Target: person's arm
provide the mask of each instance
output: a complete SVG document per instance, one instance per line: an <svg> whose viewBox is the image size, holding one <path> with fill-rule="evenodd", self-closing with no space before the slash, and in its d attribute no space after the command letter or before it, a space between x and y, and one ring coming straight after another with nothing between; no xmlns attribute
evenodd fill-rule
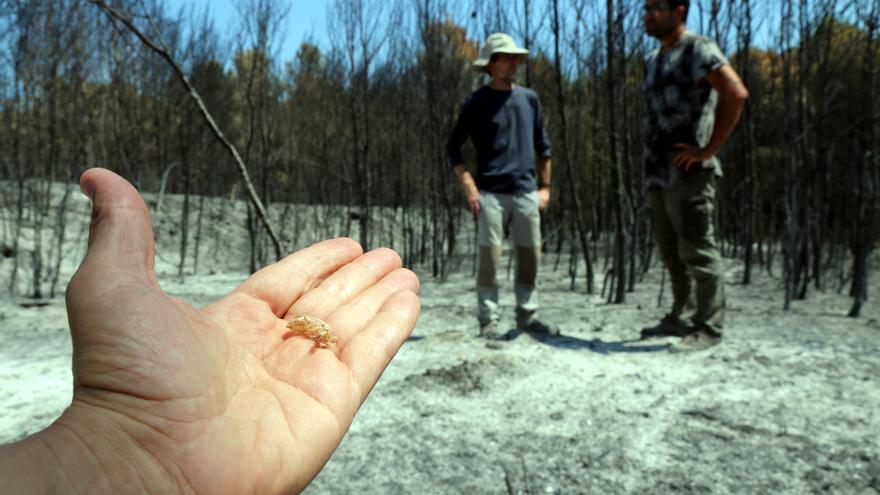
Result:
<svg viewBox="0 0 880 495"><path fill-rule="evenodd" d="M552 159L548 156L544 156L539 159L538 166L538 183L539 205L539 209L543 211L548 205L550 200L552 172Z"/></svg>
<svg viewBox="0 0 880 495"><path fill-rule="evenodd" d="M718 70L707 75L707 80L710 84L719 94L719 102L716 110L715 123L712 136L705 148L714 156L718 154L735 127L741 115L743 107L749 96L748 91L738 75L731 66L725 65Z"/></svg>
<svg viewBox="0 0 880 495"><path fill-rule="evenodd" d="M0 493L17 493L44 494L51 493L58 487L66 486L70 487L69 492L74 492L74 485L80 484L70 479L68 483L61 484L55 478L66 478L62 473L60 456L54 453L42 442L38 434L13 444L0 446ZM90 468L76 470L75 472L93 472Z"/></svg>
<svg viewBox="0 0 880 495"><path fill-rule="evenodd" d="M76 424L68 424L64 417L48 428L21 441L0 447L0 493L27 493L31 494L66 493L76 494L95 493L130 493L134 492L173 493L185 492L185 487L178 482L171 473L116 425L108 424L94 431L85 431Z"/></svg>
<svg viewBox="0 0 880 495"><path fill-rule="evenodd" d="M458 177L468 204L469 209L474 216L478 216L480 211L479 200L479 190L472 175L465 166L461 148L470 133L468 125L470 121L469 108L470 98L464 104L455 126L446 146L448 162L453 168L454 173Z"/></svg>
<svg viewBox="0 0 880 495"><path fill-rule="evenodd" d="M535 151L538 157L537 177L539 201L539 210L543 211L549 204L551 192L552 160L551 162L552 151L550 139L545 127L543 111L540 102L536 96L534 101L535 109L534 135Z"/></svg>
<svg viewBox="0 0 880 495"><path fill-rule="evenodd" d="M458 164L454 166L453 171L458 178L462 187L462 189L467 200L469 209L474 216L478 216L480 211L479 197L480 198L479 190L472 175L463 164Z"/></svg>
<svg viewBox="0 0 880 495"><path fill-rule="evenodd" d="M749 94L738 75L730 65L724 65L720 68L708 74L705 78L709 83L719 94L719 99L716 111L713 133L707 145L703 148L683 143L676 144L675 148L682 151L674 160L674 164L685 170L689 169L693 164L710 159L718 154L735 127Z"/></svg>

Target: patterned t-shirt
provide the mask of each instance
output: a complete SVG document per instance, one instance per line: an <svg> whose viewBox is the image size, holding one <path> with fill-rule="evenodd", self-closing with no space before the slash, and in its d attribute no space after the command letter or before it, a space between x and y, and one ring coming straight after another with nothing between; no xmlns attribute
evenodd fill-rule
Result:
<svg viewBox="0 0 880 495"><path fill-rule="evenodd" d="M649 185L669 187L677 182L682 173L671 161L680 152L672 147L678 143L694 144L702 147L708 144L713 132L718 95L706 79L707 75L729 63L716 43L705 37L687 31L679 41L663 54L659 48L650 53L646 59L644 88L646 102L645 167ZM717 175L721 176L721 166L717 156L702 163L702 168L713 168ZM696 164L691 170L699 168Z"/></svg>

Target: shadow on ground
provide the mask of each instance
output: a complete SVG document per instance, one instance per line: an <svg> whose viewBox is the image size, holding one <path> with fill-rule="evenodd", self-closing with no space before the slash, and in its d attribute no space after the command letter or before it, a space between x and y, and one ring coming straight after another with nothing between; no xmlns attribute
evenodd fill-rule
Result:
<svg viewBox="0 0 880 495"><path fill-rule="evenodd" d="M599 339L592 339L588 340L562 334L554 335L524 332L517 329L511 329L505 334L490 340L503 341L512 341L524 335L528 336L543 344L562 349L576 350L585 349L601 354L624 353L650 353L667 351L671 344L662 344L646 345L639 339L607 342Z"/></svg>

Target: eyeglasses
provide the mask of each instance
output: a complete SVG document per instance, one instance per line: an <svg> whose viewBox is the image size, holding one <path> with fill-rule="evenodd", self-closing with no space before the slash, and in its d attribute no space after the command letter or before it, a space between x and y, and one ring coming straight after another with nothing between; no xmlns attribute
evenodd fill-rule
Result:
<svg viewBox="0 0 880 495"><path fill-rule="evenodd" d="M652 15L664 11L669 10L669 5L665 3L655 3L657 4L645 5L643 9L645 14Z"/></svg>

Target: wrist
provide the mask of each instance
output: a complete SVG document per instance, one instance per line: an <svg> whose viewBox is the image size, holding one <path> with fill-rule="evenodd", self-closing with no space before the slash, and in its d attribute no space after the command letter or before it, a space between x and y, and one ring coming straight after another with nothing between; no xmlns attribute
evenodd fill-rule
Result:
<svg viewBox="0 0 880 495"><path fill-rule="evenodd" d="M4 447L3 459L0 463L0 493L68 493L72 494L131 493L137 492L152 493L181 493L182 487L162 464L147 452L145 445L126 433L121 426L105 416L102 421L81 422L76 420L75 406L70 408L50 427L15 444ZM14 480L14 490L7 490L6 485Z"/></svg>
<svg viewBox="0 0 880 495"><path fill-rule="evenodd" d="M710 159L715 156L720 150L720 146L714 146L711 143L702 149L705 159Z"/></svg>
<svg viewBox="0 0 880 495"><path fill-rule="evenodd" d="M0 492L6 493L65 494L107 493L111 491L101 468L93 455L93 451L69 431L67 435L58 427L54 425L42 431L13 444L0 447Z"/></svg>
<svg viewBox="0 0 880 495"><path fill-rule="evenodd" d="M53 493L62 493L63 484L54 480L58 478L57 466L52 453L38 438L40 433L11 444L0 446L0 493L32 493L36 494Z"/></svg>

